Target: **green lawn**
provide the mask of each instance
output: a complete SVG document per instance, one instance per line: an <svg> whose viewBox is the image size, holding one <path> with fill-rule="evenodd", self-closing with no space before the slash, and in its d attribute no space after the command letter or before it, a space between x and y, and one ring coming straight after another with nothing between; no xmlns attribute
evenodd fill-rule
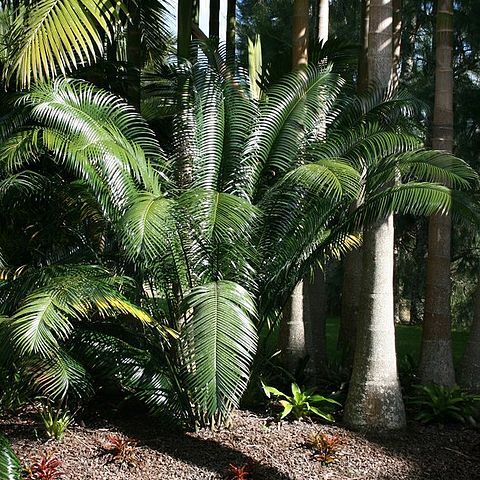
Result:
<svg viewBox="0 0 480 480"><path fill-rule="evenodd" d="M396 328L396 336L397 356L401 359L407 354L411 355L414 359L418 360L420 352L421 338L421 326L398 325ZM330 359L337 359L339 355L336 348L339 325L339 318L330 318L327 322L327 342L328 354ZM468 332L464 331L453 331L453 351L456 365L461 359L468 336Z"/></svg>

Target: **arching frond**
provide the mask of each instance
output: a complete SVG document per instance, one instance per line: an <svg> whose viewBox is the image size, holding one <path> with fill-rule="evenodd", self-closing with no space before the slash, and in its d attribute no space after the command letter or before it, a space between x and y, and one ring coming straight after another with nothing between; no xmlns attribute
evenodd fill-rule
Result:
<svg viewBox="0 0 480 480"><path fill-rule="evenodd" d="M64 351L62 351L55 355L45 358L41 358L31 357L27 363L26 370L27 377L30 377L34 389L39 393L47 397L51 400L63 400L66 396L73 397L80 399L88 398L93 392L93 388L90 382L90 379L84 367Z"/></svg>
<svg viewBox="0 0 480 480"><path fill-rule="evenodd" d="M13 451L8 440L4 435L0 433L0 477L5 480L20 480L22 471L20 461Z"/></svg>
<svg viewBox="0 0 480 480"><path fill-rule="evenodd" d="M4 75L9 79L15 75L20 87L29 87L31 83L51 78L59 72L65 74L81 65L92 64L98 55L102 54L105 43L105 36L110 37L114 23L118 18L119 9L126 9L122 1L113 2L109 0L96 1L92 0L40 0L26 5L22 4L15 10L13 23L7 37L9 55Z"/></svg>
<svg viewBox="0 0 480 480"><path fill-rule="evenodd" d="M70 336L73 328L73 322L88 318L89 314L95 311L104 316L111 316L119 313L130 316L144 323L155 323L151 316L145 311L129 302L120 292L119 288L124 279L110 275L107 271L97 267L87 266L65 269L64 274L53 277L43 286L35 290L24 299L19 308L12 317L10 327L13 341L21 354L38 354L48 359L59 351L59 342L64 341Z"/></svg>
<svg viewBox="0 0 480 480"><path fill-rule="evenodd" d="M185 311L188 316L181 333L182 355L184 359L184 371L187 387L200 416L220 421L229 416L232 407L236 406L247 385L250 373L250 368L256 349L257 337L253 323L256 314L254 302L249 293L239 285L229 281L218 281L194 288L185 299Z"/></svg>
<svg viewBox="0 0 480 480"><path fill-rule="evenodd" d="M122 241L125 247L127 258L131 259L144 258L151 260L162 256L165 251L169 248L169 238L174 230L174 221L172 217L172 200L163 197L159 197L147 192L138 195L132 202L131 206L122 219L121 230L124 234Z"/></svg>

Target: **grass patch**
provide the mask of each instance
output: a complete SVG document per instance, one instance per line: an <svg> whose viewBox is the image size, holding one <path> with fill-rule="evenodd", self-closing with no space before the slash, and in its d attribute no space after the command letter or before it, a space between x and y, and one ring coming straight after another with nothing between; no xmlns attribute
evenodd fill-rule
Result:
<svg viewBox="0 0 480 480"><path fill-rule="evenodd" d="M422 326L396 325L396 338L397 358L401 359L407 355L411 355L414 359L419 360L420 353ZM327 342L328 358L332 360L339 360L340 356L337 350L337 342L339 327L339 318L336 317L327 319L327 329L326 327ZM468 337L468 332L464 331L454 331L452 332L453 344L453 352L455 364L458 365L461 360Z"/></svg>

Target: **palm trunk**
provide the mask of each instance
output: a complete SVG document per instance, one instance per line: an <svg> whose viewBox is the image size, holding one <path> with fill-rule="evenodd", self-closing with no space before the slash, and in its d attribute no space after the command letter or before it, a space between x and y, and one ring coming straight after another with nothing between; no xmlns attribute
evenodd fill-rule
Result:
<svg viewBox="0 0 480 480"><path fill-rule="evenodd" d="M236 44L236 0L228 0L227 5L227 19L226 42L226 48L227 62L231 63L235 60Z"/></svg>
<svg viewBox="0 0 480 480"><path fill-rule="evenodd" d="M480 285L478 285L475 294L475 299L474 316L469 338L465 349L460 376L460 383L467 388L479 392L480 390Z"/></svg>
<svg viewBox="0 0 480 480"><path fill-rule="evenodd" d="M308 278L304 279L305 301L309 304L305 309L306 314L303 319L306 339L306 348L310 361L310 372L315 380L319 379L327 360L326 327L326 295L325 272L317 268L312 279ZM328 39L329 17L329 5L328 0L318 0L318 28L316 33L318 41L323 43Z"/></svg>
<svg viewBox="0 0 480 480"><path fill-rule="evenodd" d="M127 27L127 59L128 69L126 91L126 95L129 102L140 112L141 94L141 72L143 65L143 61L140 20L140 16L138 8L130 9L132 17Z"/></svg>
<svg viewBox="0 0 480 480"><path fill-rule="evenodd" d="M318 41L324 43L328 40L329 30L329 0L318 0L318 18L317 39Z"/></svg>
<svg viewBox="0 0 480 480"><path fill-rule="evenodd" d="M358 317L360 302L360 295L362 276L363 249L361 247L348 253L343 260L343 267L342 302L339 334L337 342L337 349L342 352L342 360L344 364L350 366L353 361L356 339L356 325ZM362 93L367 92L369 83L368 60L367 56L368 50L368 41L370 14L370 0L362 0L362 7L361 34L362 47L359 55L358 66L357 92ZM352 205L352 209L358 208L358 202Z"/></svg>
<svg viewBox="0 0 480 480"><path fill-rule="evenodd" d="M177 30L177 56L185 59L189 57L190 45L192 30L193 0L178 0Z"/></svg>
<svg viewBox="0 0 480 480"><path fill-rule="evenodd" d="M305 300L305 282L301 281L295 288L284 308L281 321L280 334L280 346L284 366L293 376L307 354L306 341L306 334L304 322L304 318L309 316L308 304Z"/></svg>
<svg viewBox="0 0 480 480"><path fill-rule="evenodd" d="M296 68L307 65L308 61L308 35L309 13L309 0L295 0L293 8L292 46L292 67Z"/></svg>
<svg viewBox="0 0 480 480"><path fill-rule="evenodd" d="M344 266L343 276L342 295L341 316L339 334L337 344L337 349L342 352L342 360L345 365L351 366L355 350L357 321L359 317L360 299L360 294L362 282L362 268L363 248L357 248L346 255L343 260Z"/></svg>
<svg viewBox="0 0 480 480"><path fill-rule="evenodd" d="M290 373L294 373L303 358L307 355L306 338L306 330L310 329L305 327L305 321L308 326L309 308L309 303L307 298L305 282L302 281L298 283L284 309L280 332L280 344L282 351L283 362ZM293 7L292 50L292 68L300 68L306 66L308 61L308 24L309 0L295 0Z"/></svg>
<svg viewBox="0 0 480 480"><path fill-rule="evenodd" d="M405 411L398 378L396 358L393 297L393 260L394 238L393 215L373 225L364 235L363 270L361 294L360 323L357 333L357 339L352 376L345 409L345 422L352 427L370 430L389 430L403 428L406 422ZM368 43L368 66L369 78L379 86L387 87L391 81L392 73L392 0L370 0L370 23Z"/></svg>
<svg viewBox="0 0 480 480"><path fill-rule="evenodd" d="M401 9L402 7L402 0L393 0L393 65L392 84L393 88L397 88L399 84L401 67L401 41L402 19Z"/></svg>
<svg viewBox="0 0 480 480"><path fill-rule="evenodd" d="M219 24L220 4L220 0L210 0L209 15L209 38L216 38L218 41L219 35Z"/></svg>
<svg viewBox="0 0 480 480"><path fill-rule="evenodd" d="M429 230L425 311L419 372L421 383L426 384L435 383L441 385L450 386L455 384L455 374L453 364L450 303L451 289L450 268L451 228L451 214L431 216L429 223ZM432 137L432 148L452 152L453 148L453 69L452 60L453 38L453 0L438 0L436 22L436 34L435 100Z"/></svg>
<svg viewBox="0 0 480 480"><path fill-rule="evenodd" d="M311 362L313 376L315 380L319 380L327 360L326 323L327 304L326 283L326 272L319 268L315 272L313 279L304 279L304 284L306 299L308 303L307 315L304 320L307 352Z"/></svg>

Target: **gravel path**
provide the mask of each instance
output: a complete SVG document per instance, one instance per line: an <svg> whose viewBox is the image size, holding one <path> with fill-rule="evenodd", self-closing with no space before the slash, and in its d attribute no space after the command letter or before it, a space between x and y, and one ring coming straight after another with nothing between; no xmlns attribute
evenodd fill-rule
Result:
<svg viewBox="0 0 480 480"><path fill-rule="evenodd" d="M351 432L339 426L327 426L303 422L270 423L267 418L245 411L235 413L233 429L214 432L184 433L169 429L154 420L144 417L125 419L108 423L104 421L73 427L62 443L44 440L29 415L0 420L0 428L11 440L15 451L25 464L46 451L53 452L61 461L65 480L174 480L229 479L228 467L231 462L239 466L251 464L254 480L375 479L410 480L419 479L480 480L480 432L469 430L411 425L407 432L381 437L373 437ZM330 434L338 435L341 441L336 461L325 467L314 458L312 451L305 444L309 435L319 429ZM112 434L137 441L134 451L137 461L136 467L110 462L102 447Z"/></svg>

